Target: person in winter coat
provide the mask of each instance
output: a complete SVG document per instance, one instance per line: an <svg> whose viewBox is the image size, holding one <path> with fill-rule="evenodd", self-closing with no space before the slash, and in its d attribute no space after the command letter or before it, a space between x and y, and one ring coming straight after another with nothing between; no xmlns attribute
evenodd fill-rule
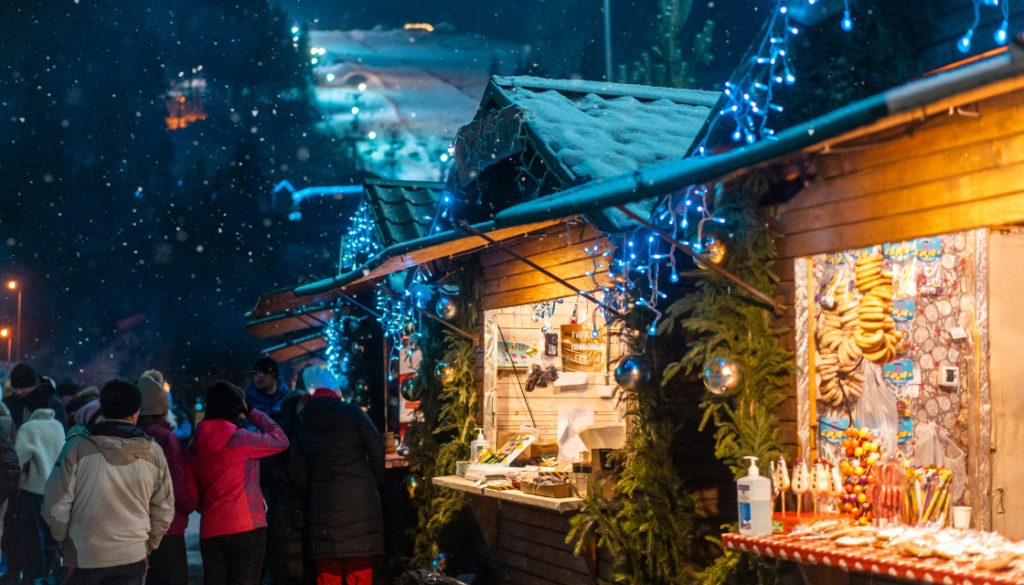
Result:
<svg viewBox="0 0 1024 585"><path fill-rule="evenodd" d="M261 480L267 503L268 540L266 565L269 569L274 583L278 585L302 585L311 581L316 569L304 553L304 546L306 523L306 502L292 483L288 471L288 452L283 452L261 460ZM295 429L307 395L299 391L293 391L288 395L277 415L271 417L282 429L289 441L293 439Z"/></svg>
<svg viewBox="0 0 1024 585"><path fill-rule="evenodd" d="M7 406L14 422L15 429L20 429L27 415L24 402L26 396L40 385L41 379L29 365L22 363L14 367L10 377L12 393L3 399L3 403ZM57 398L55 391L46 407L54 410L56 420L64 426L67 422L67 416L65 407L61 400Z"/></svg>
<svg viewBox="0 0 1024 585"><path fill-rule="evenodd" d="M188 515L195 510L195 503L189 491L185 475L184 459L180 444L166 416L170 407L169 394L159 382L150 376L142 376L138 384L142 394L142 402L137 427L154 439L163 451L172 481L175 511L174 518L159 547L151 552L148 557L149 570L146 579L148 585L188 585L188 560L184 534L188 521Z"/></svg>
<svg viewBox="0 0 1024 585"><path fill-rule="evenodd" d="M65 566L72 567L66 585L91 585L96 584L141 585L146 575L146 557L158 547L174 516L174 501L171 476L160 446L135 426L143 398L138 387L126 380L118 378L107 381L100 393L100 403L105 419L89 428L89 434L76 436L67 442L54 469L46 483L42 507L43 515L57 541L63 543L62 554Z"/></svg>
<svg viewBox="0 0 1024 585"><path fill-rule="evenodd" d="M6 423L0 423L0 520L2 521L13 501L16 505L18 501L18 493L21 475L21 468L16 450L5 425ZM0 541L3 536L3 524L0 522ZM0 553L4 547L0 544Z"/></svg>
<svg viewBox="0 0 1024 585"><path fill-rule="evenodd" d="M24 397L23 404L28 414L16 436L15 447L22 472L20 486L20 506L17 533L18 544L9 556L13 571L21 570L24 583L32 583L49 575L58 568L58 556L57 545L41 513L42 502L46 481L65 443L65 430L63 425L55 420L54 410L49 407L56 394L55 389L47 383L39 386Z"/></svg>
<svg viewBox="0 0 1024 585"><path fill-rule="evenodd" d="M246 393L246 402L251 406L272 417L278 413L289 392L288 387L282 379L278 362L270 357L263 357L255 362L253 369L253 376L252 381Z"/></svg>
<svg viewBox="0 0 1024 585"><path fill-rule="evenodd" d="M204 573L204 585L257 585L260 579L266 544L266 520L260 484L259 459L286 450L289 442L280 427L265 414L247 405L242 390L229 382L219 381L207 389L206 416L197 426L192 443L186 453L186 476L191 493L201 514L200 541ZM253 432L239 426L246 420L261 432Z"/></svg>
<svg viewBox="0 0 1024 585"><path fill-rule="evenodd" d="M384 481L385 449L383 439L366 414L358 405L344 402L335 390L317 388L301 413L289 453L291 478L296 487L308 493L309 540L311 557L317 562L317 585L370 585L372 581L373 556L384 554L385 546L382 507L378 487Z"/></svg>

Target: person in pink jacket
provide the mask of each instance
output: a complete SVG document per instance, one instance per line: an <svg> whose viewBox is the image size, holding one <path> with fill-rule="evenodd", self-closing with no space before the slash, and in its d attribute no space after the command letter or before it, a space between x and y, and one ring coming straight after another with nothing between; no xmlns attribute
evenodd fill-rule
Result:
<svg viewBox="0 0 1024 585"><path fill-rule="evenodd" d="M260 484L258 459L284 451L290 444L280 427L266 415L246 404L243 391L229 382L219 381L207 389L206 416L198 425L191 445L186 452L186 480L201 516L200 543L204 572L204 585L257 585L260 579L266 544L266 515ZM261 432L252 432L242 427L245 420Z"/></svg>

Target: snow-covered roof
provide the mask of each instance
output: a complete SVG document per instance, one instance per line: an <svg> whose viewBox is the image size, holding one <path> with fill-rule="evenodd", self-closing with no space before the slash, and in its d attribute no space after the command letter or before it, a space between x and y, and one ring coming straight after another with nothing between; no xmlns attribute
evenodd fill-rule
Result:
<svg viewBox="0 0 1024 585"><path fill-rule="evenodd" d="M576 183L615 175L674 160L682 159L720 96L718 92L664 88L577 80L551 80L528 77L499 77L495 76L477 115L478 119L497 109L512 106L522 112L523 121L541 143L541 147L572 175L566 179Z"/></svg>

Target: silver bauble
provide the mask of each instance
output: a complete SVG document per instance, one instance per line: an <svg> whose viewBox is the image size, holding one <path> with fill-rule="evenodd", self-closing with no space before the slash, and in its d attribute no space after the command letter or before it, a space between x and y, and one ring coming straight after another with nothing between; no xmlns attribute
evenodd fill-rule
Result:
<svg viewBox="0 0 1024 585"><path fill-rule="evenodd" d="M441 296L436 305L436 313L443 319L450 322L454 320L458 313L458 307L454 300L446 296Z"/></svg>
<svg viewBox="0 0 1024 585"><path fill-rule="evenodd" d="M435 377L442 385L446 385L454 379L455 372L454 368L445 362L439 362L435 368Z"/></svg>
<svg viewBox="0 0 1024 585"><path fill-rule="evenodd" d="M433 560L432 564L435 571L442 573L446 571L448 563L447 555L443 553L439 553Z"/></svg>
<svg viewBox="0 0 1024 585"><path fill-rule="evenodd" d="M615 380L618 385L627 391L636 391L650 381L651 373L649 365L646 359L639 355L631 355L622 357L618 362L614 374Z"/></svg>
<svg viewBox="0 0 1024 585"><path fill-rule="evenodd" d="M408 475L403 479L403 484L410 498L414 499L420 495L420 487L422 482L416 475Z"/></svg>
<svg viewBox="0 0 1024 585"><path fill-rule="evenodd" d="M712 263L717 265L721 264L725 257L726 253L726 246L724 242L724 236L713 232L707 232L703 240L703 244L700 254ZM702 262L698 261L696 263L698 267L704 270L710 269Z"/></svg>
<svg viewBox="0 0 1024 585"><path fill-rule="evenodd" d="M416 322L411 319L407 319L403 324L403 332L407 335L411 335L415 332L416 328Z"/></svg>
<svg viewBox="0 0 1024 585"><path fill-rule="evenodd" d="M415 401L414 394L415 388L414 377L409 377L400 384L400 392L401 396L406 402L411 402Z"/></svg>
<svg viewBox="0 0 1024 585"><path fill-rule="evenodd" d="M721 395L738 387L742 379L742 372L738 363L731 359L719 357L710 359L705 365L702 374L703 381L708 391L717 395Z"/></svg>

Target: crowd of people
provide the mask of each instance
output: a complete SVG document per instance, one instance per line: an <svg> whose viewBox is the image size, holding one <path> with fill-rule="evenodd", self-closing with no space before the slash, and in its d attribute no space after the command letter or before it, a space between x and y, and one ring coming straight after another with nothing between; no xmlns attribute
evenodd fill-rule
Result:
<svg viewBox="0 0 1024 585"><path fill-rule="evenodd" d="M189 577L185 532L191 513L198 512L204 584L215 585L371 585L374 557L384 553L384 529L379 487L384 481L384 441L361 407L345 400L346 389L319 367L306 368L295 391L283 381L277 361L265 356L255 363L247 392L227 381L216 381L205 390L205 410L196 424L192 409L174 398L160 371L147 371L134 382L116 377L99 388L80 389L71 381L58 385L23 363L14 368L0 408L0 557L7 561L0 585L187 585Z"/></svg>

